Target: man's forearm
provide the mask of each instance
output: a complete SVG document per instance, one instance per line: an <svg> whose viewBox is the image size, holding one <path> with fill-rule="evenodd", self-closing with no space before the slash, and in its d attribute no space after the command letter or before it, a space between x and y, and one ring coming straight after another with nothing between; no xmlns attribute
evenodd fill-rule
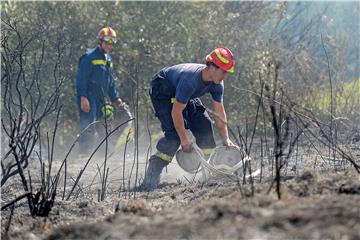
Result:
<svg viewBox="0 0 360 240"><path fill-rule="evenodd" d="M172 112L172 117L174 125L175 128L177 132L180 139L180 141L184 141L187 138L185 130L184 120L182 114L182 112L177 111L173 109Z"/></svg>
<svg viewBox="0 0 360 240"><path fill-rule="evenodd" d="M229 137L227 123L227 117L225 111L224 106L222 102L215 102L215 100L213 104L215 115L216 115L215 122L217 128L218 128L222 139L223 145L228 146L234 146L234 145L230 139Z"/></svg>
<svg viewBox="0 0 360 240"><path fill-rule="evenodd" d="M226 122L227 122L226 120L226 116L221 117L221 120L220 117L221 116L217 117L216 116L215 122L216 126L218 129L221 137L223 138L228 137L228 130Z"/></svg>
<svg viewBox="0 0 360 240"><path fill-rule="evenodd" d="M228 137L227 118L223 104L221 103L214 102L213 107L214 107L215 117L215 124L222 138L227 137Z"/></svg>

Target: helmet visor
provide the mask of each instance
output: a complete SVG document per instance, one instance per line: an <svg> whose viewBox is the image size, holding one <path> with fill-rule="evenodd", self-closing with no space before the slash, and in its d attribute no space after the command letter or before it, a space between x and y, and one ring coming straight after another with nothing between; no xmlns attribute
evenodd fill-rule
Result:
<svg viewBox="0 0 360 240"><path fill-rule="evenodd" d="M107 42L111 44L115 44L117 41L115 37L109 36L104 36L103 39L103 41Z"/></svg>

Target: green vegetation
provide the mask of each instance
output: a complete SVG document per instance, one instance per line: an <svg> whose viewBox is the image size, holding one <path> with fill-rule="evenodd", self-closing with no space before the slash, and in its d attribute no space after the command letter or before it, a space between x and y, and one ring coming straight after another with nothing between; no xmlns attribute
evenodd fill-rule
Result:
<svg viewBox="0 0 360 240"><path fill-rule="evenodd" d="M334 112L335 117L345 116L351 119L355 119L359 116L360 112L360 78L356 81L347 83L340 83L336 86L336 90L333 96L333 100ZM328 88L318 89L318 93L314 96L312 96L312 99L306 103L307 107L310 108L321 117L328 117L330 113L331 99L330 92Z"/></svg>
<svg viewBox="0 0 360 240"><path fill-rule="evenodd" d="M260 93L261 82L268 83L272 88L273 77L269 66L275 62L280 63L278 89L282 89L291 99L301 105L310 107L324 117L329 111L328 69L324 51L324 47L329 57L330 72L336 86L333 92L336 114L353 119L359 119L359 80L359 49L358 41L359 31L359 13L355 2L331 4L306 2L151 2L124 2L120 1L92 2L33 2L1 1L1 30L2 54L18 55L19 37L12 27L16 28L24 44L29 41L22 56L23 62L24 77L29 81L36 79L45 93L50 91L56 82L62 81L60 97L60 103L63 107L59 123L60 135L75 135L78 123L78 110L75 102L74 83L79 58L86 50L95 47L97 32L104 26L110 25L119 33L119 40L113 51L114 67L117 72L118 82L123 99L133 108L138 101L139 120L144 124L148 118L150 128L158 129L158 123L154 118L147 93L149 81L152 75L165 66L185 62L203 62L206 54L217 46L228 46L236 56L236 72L227 79L225 85L225 104L231 126L243 126L248 122L252 122L256 115L257 102L255 96ZM21 71L16 63L8 73L2 60L2 73L12 74L15 78ZM43 130L52 129L54 121L49 121ZM343 83L341 79L346 79L348 83ZM205 96L204 101L208 102L209 98ZM60 138L60 144L66 142ZM136 90L139 94L136 100Z"/></svg>

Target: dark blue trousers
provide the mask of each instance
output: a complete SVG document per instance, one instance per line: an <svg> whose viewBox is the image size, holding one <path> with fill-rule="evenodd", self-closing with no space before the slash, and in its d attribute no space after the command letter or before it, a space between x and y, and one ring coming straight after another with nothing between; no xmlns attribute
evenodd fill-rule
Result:
<svg viewBox="0 0 360 240"><path fill-rule="evenodd" d="M81 110L80 105L80 99L78 99L78 106L80 114L80 120L79 125L80 131L82 131L87 127L88 127L86 131L80 136L79 143L79 154L82 155L88 155L92 153L94 149L95 133L98 131L96 130L104 127L99 123L94 124L90 126L89 125L96 121L101 120L102 120L101 108L104 104L98 102L93 98L89 97L88 99L90 104L90 110L89 112L85 112Z"/></svg>

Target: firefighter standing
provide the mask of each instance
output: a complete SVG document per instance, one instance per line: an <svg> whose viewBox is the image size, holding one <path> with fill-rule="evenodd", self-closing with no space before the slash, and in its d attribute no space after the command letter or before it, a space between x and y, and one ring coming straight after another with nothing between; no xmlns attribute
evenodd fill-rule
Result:
<svg viewBox="0 0 360 240"><path fill-rule="evenodd" d="M164 167L169 164L180 145L184 151L191 151L193 142L186 135L186 128L191 130L196 140L196 144L201 148L205 156L211 155L216 146L213 134L211 120L199 97L207 93L211 94L213 101L213 109L216 115L215 124L218 129L224 145L229 146L234 145L229 138L223 101L224 85L223 80L227 77L228 73L234 72L234 67L235 63L232 52L227 48L217 48L206 56L206 64L185 63L165 68L161 70L152 78L149 92L156 116L160 121L164 136L157 143L157 152L150 157L148 166L143 183L140 188L147 191L155 189L158 185L160 181L160 175Z"/></svg>
<svg viewBox="0 0 360 240"><path fill-rule="evenodd" d="M111 55L109 54L112 49L114 43L116 43L116 32L110 27L105 27L100 30L98 34L98 46L95 48L87 52L80 59L78 72L76 80L77 102L80 112L80 129L85 129L88 125L105 117L111 117L113 109L111 105L106 105L106 98L108 96L113 106L118 107L122 106L123 104L115 85L115 81L113 77L113 65ZM91 125L79 139L79 145L80 155L87 155L93 150L92 145L94 139L95 127Z"/></svg>

